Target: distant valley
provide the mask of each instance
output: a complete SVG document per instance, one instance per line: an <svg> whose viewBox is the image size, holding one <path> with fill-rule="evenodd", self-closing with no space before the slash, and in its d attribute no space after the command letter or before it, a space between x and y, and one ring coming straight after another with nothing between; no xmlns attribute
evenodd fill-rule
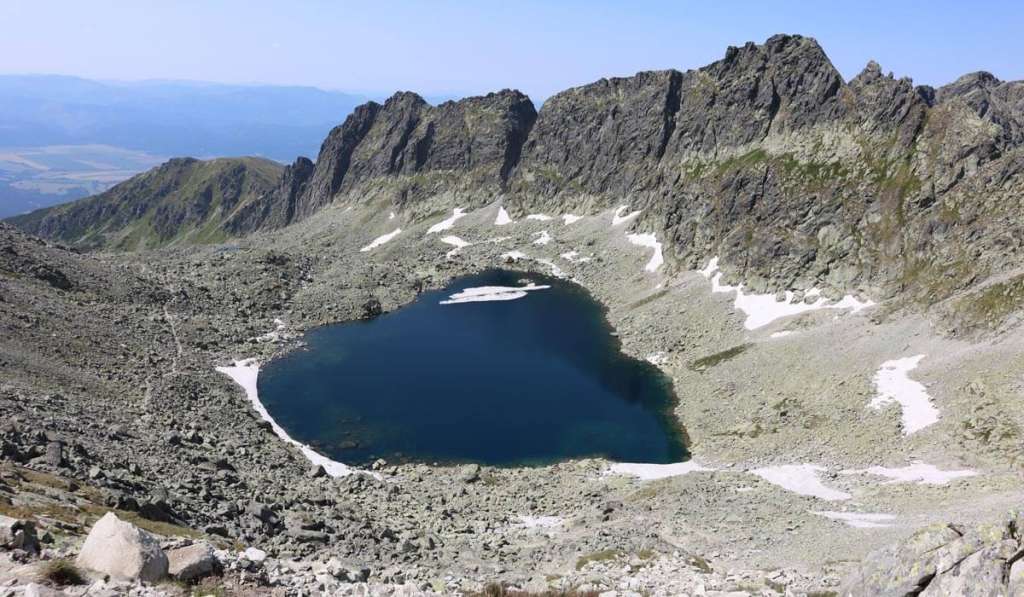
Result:
<svg viewBox="0 0 1024 597"><path fill-rule="evenodd" d="M256 155L278 161L291 161L295 155L315 156L326 133L368 97L313 88L257 85L229 85L183 81L101 82L66 76L34 75L0 75L0 103L5 107L0 116L0 219L103 192L113 185L175 156L215 157L233 155Z"/></svg>

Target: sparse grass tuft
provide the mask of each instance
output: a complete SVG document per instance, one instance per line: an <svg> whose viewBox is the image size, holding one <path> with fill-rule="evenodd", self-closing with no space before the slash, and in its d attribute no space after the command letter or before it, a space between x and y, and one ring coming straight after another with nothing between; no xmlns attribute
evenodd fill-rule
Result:
<svg viewBox="0 0 1024 597"><path fill-rule="evenodd" d="M582 556L576 561L576 570L580 570L588 564L592 562L601 562L613 560L623 555L621 551L616 549L606 549Z"/></svg>
<svg viewBox="0 0 1024 597"><path fill-rule="evenodd" d="M40 576L46 583L57 586L80 585L86 584L86 579L80 570L71 561L60 559L43 562L40 567Z"/></svg>

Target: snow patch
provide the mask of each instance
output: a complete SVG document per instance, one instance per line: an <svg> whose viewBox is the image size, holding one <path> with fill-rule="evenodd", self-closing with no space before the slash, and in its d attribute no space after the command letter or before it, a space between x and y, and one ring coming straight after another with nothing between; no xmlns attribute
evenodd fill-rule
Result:
<svg viewBox="0 0 1024 597"><path fill-rule="evenodd" d="M666 478L686 475L693 472L711 471L716 469L702 467L694 459L685 462L666 464L636 463L614 463L606 470L604 474L616 474L633 476L643 481L656 480Z"/></svg>
<svg viewBox="0 0 1024 597"><path fill-rule="evenodd" d="M282 320L278 318L274 318L275 329L271 331L259 336L253 339L258 343L278 343L292 338L295 336L288 332L286 323Z"/></svg>
<svg viewBox="0 0 1024 597"><path fill-rule="evenodd" d="M871 300L863 301L849 295L845 296L839 301L831 303L822 296L819 289L813 288L805 292L803 296L816 299L812 302L800 301L793 302L795 294L791 291L785 291L784 300L778 301L775 294L757 294L743 292L743 285L735 286L721 284L722 273L718 268L718 257L713 257L705 268L698 272L711 280L713 293L736 292L734 307L746 313L745 327L749 330L760 328L778 319L810 311L825 309L848 309L854 314L875 304Z"/></svg>
<svg viewBox="0 0 1024 597"><path fill-rule="evenodd" d="M659 366L666 363L668 360L667 352L661 351L647 355L645 358L646 361L656 366Z"/></svg>
<svg viewBox="0 0 1024 597"><path fill-rule="evenodd" d="M462 208L454 208L453 215L446 219L433 225L428 229L427 234L435 233L450 229L459 219L467 215Z"/></svg>
<svg viewBox="0 0 1024 597"><path fill-rule="evenodd" d="M470 246L473 244L456 236L446 236L439 239L444 243L455 247L446 253L446 258L451 258L463 248Z"/></svg>
<svg viewBox="0 0 1024 597"><path fill-rule="evenodd" d="M499 207L496 219L494 225L498 226L502 226L514 223L507 212L503 207Z"/></svg>
<svg viewBox="0 0 1024 597"><path fill-rule="evenodd" d="M393 220L396 216L397 215L393 212L390 212L388 219L391 220Z"/></svg>
<svg viewBox="0 0 1024 597"><path fill-rule="evenodd" d="M874 378L878 395L868 405L877 410L893 402L900 403L903 434L909 435L938 421L940 411L931 403L931 398L922 384L909 378L909 372L916 368L925 355L918 355L883 362Z"/></svg>
<svg viewBox="0 0 1024 597"><path fill-rule="evenodd" d="M526 219L531 220L544 221L548 221L553 219L552 217L545 214L530 214L526 216Z"/></svg>
<svg viewBox="0 0 1024 597"><path fill-rule="evenodd" d="M374 249L388 242L401 233L402 229L398 228L392 232L381 236L372 241L370 244L365 246L360 249L360 252L366 252Z"/></svg>
<svg viewBox="0 0 1024 597"><path fill-rule="evenodd" d="M539 238L533 241L533 245L545 245L551 242L552 238L547 230L543 230L535 235Z"/></svg>
<svg viewBox="0 0 1024 597"><path fill-rule="evenodd" d="M560 254L561 258L572 263L585 263L591 261L591 257L579 257L579 251L573 250L568 252Z"/></svg>
<svg viewBox="0 0 1024 597"><path fill-rule="evenodd" d="M820 481L818 474L826 469L820 466L811 464L799 464L774 466L751 470L751 473L773 484L800 495L813 497L829 501L846 500L852 498L850 494L828 487Z"/></svg>
<svg viewBox="0 0 1024 597"><path fill-rule="evenodd" d="M578 221L583 217L571 214L565 214L561 216L563 221L564 225L569 225Z"/></svg>
<svg viewBox="0 0 1024 597"><path fill-rule="evenodd" d="M216 371L227 375L245 391L246 396L262 419L270 424L273 431L279 438L297 447L312 464L322 466L329 476L336 477L347 476L356 470L344 464L330 459L318 453L310 447L295 440L281 427L274 420L261 402L258 395L257 382L260 368L257 359L248 359L235 362L233 366L227 367L216 367Z"/></svg>
<svg viewBox="0 0 1024 597"><path fill-rule="evenodd" d="M550 268L552 275L558 278L567 278L568 276L565 272L552 261L548 259L537 258L535 261Z"/></svg>
<svg viewBox="0 0 1024 597"><path fill-rule="evenodd" d="M622 215L628 207L626 204L622 206L618 207L613 216L612 221L612 226L618 226L631 220L640 215L641 210L634 211L626 215Z"/></svg>
<svg viewBox="0 0 1024 597"><path fill-rule="evenodd" d="M870 467L866 469L842 471L842 474L867 474L890 478L886 483L901 483L912 482L920 484L945 485L955 479L976 476L978 472L966 469L962 470L942 470L933 465L919 461L915 462L907 466L898 468L890 468L879 466Z"/></svg>
<svg viewBox="0 0 1024 597"><path fill-rule="evenodd" d="M468 288L449 296L447 300L440 301L441 305L457 304L473 302L502 301L513 300L525 297L529 291L549 289L549 285L537 285L532 283L521 287L488 286Z"/></svg>
<svg viewBox="0 0 1024 597"><path fill-rule="evenodd" d="M644 234L628 234L627 238L632 244L647 247L653 249L654 253L644 269L648 272L655 272L663 263L662 244L658 242L654 233L648 233Z"/></svg>
<svg viewBox="0 0 1024 597"><path fill-rule="evenodd" d="M528 258L526 254L521 251L515 250L504 253L499 258L506 259L511 259L512 261L516 261Z"/></svg>
<svg viewBox="0 0 1024 597"><path fill-rule="evenodd" d="M545 516L517 515L519 522L517 526L529 529L548 529L562 526L564 519L559 516Z"/></svg>
<svg viewBox="0 0 1024 597"><path fill-rule="evenodd" d="M814 514L843 522L849 526L859 528L886 528L894 526L890 523L895 520L896 516L891 514L877 513L844 512L828 511L810 511Z"/></svg>

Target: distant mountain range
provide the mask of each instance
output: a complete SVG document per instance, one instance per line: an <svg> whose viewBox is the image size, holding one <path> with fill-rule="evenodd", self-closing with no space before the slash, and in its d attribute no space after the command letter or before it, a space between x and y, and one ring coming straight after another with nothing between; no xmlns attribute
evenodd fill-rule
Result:
<svg viewBox="0 0 1024 597"><path fill-rule="evenodd" d="M38 75L0 76L0 131L1 145L9 147L33 147L51 145L102 144L168 156L188 155L206 157L255 154L280 161L291 161L295 155L315 155L326 132L348 115L355 106L366 101L368 97L307 87L240 85L169 81L153 81L129 83L109 83L64 76Z"/></svg>
<svg viewBox="0 0 1024 597"><path fill-rule="evenodd" d="M257 85L230 85L183 81L101 82L66 76L40 75L0 75L0 196L0 217L8 217L102 192L114 184L175 156L218 157L222 156L255 155L278 161L292 161L296 155L315 156L326 133L368 97L313 88Z"/></svg>

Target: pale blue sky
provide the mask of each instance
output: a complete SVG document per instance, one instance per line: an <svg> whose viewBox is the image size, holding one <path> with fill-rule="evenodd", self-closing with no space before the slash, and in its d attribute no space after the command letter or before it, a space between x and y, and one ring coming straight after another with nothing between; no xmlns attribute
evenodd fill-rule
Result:
<svg viewBox="0 0 1024 597"><path fill-rule="evenodd" d="M1002 79L1024 79L1024 2L911 1L790 1L728 2L564 0L471 1L187 0L0 0L0 73L54 73L104 79L186 79L224 82L294 84L379 94L405 88L430 95L466 95L513 86L537 98L605 76L630 75L639 70L698 67L721 57L727 46L763 40L777 31L815 36L847 79L855 75L872 58L887 71L938 86L972 70L989 70Z"/></svg>

